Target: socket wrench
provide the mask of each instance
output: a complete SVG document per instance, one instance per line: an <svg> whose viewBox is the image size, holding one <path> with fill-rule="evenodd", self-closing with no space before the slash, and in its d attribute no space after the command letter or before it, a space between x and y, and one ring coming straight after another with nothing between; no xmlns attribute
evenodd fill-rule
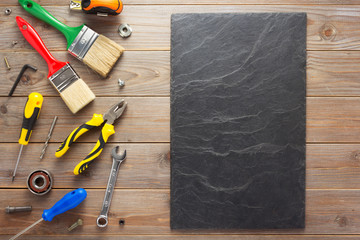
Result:
<svg viewBox="0 0 360 240"><path fill-rule="evenodd" d="M109 210L113 192L116 182L118 174L118 171L121 164L126 158L126 150L124 150L124 152L119 155L117 153L119 146L116 146L116 147L112 149L112 155L113 161L111 170L104 199L102 207L102 209L98 218L97 219L97 226L100 227L106 227L108 223L108 217L107 217Z"/></svg>

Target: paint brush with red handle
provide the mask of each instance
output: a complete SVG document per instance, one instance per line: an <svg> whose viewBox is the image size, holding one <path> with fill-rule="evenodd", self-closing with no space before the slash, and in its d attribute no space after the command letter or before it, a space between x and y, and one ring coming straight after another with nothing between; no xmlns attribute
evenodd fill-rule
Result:
<svg viewBox="0 0 360 240"><path fill-rule="evenodd" d="M58 91L61 97L70 110L74 114L96 98L94 94L83 80L79 77L75 71L68 62L63 62L59 61L52 56L48 50L40 37L33 27L21 17L17 16L16 19L19 28L21 32L25 38L44 59L47 63L49 72L48 75L48 79Z"/></svg>

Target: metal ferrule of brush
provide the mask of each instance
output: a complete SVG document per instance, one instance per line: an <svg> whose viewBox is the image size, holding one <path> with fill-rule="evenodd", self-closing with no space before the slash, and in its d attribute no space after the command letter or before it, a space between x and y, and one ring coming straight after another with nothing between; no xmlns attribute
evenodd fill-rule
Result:
<svg viewBox="0 0 360 240"><path fill-rule="evenodd" d="M71 45L68 49L68 50L72 55L81 60L82 60L97 38L98 38L99 34L94 31L86 26L84 26L79 33Z"/></svg>
<svg viewBox="0 0 360 240"><path fill-rule="evenodd" d="M65 66L60 69L49 78L50 81L59 92L61 92L63 91L73 83L79 79L81 79L80 78L72 67L67 63Z"/></svg>

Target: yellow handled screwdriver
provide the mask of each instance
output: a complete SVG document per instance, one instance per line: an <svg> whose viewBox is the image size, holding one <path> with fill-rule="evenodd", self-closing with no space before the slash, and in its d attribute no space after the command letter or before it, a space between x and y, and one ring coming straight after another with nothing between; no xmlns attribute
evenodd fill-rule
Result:
<svg viewBox="0 0 360 240"><path fill-rule="evenodd" d="M34 125L39 116L43 101L43 96L39 93L34 92L30 94L29 95L27 101L24 108L23 119L22 126L19 139L20 149L15 167L12 178L12 182L14 180L19 162L23 148L23 146L28 144L32 131Z"/></svg>

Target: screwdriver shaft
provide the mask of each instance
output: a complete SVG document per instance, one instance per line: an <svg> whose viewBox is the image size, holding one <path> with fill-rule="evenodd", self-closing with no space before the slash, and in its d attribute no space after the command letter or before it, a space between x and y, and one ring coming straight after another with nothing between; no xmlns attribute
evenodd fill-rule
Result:
<svg viewBox="0 0 360 240"><path fill-rule="evenodd" d="M16 234L16 235L9 239L10 240L14 240L26 232L39 223L44 219L42 218L40 219L31 225L20 232Z"/></svg>
<svg viewBox="0 0 360 240"><path fill-rule="evenodd" d="M20 150L18 156L17 160L13 174L12 179L12 181L13 183L16 173L20 158L22 153L23 147L24 145L21 144Z"/></svg>

